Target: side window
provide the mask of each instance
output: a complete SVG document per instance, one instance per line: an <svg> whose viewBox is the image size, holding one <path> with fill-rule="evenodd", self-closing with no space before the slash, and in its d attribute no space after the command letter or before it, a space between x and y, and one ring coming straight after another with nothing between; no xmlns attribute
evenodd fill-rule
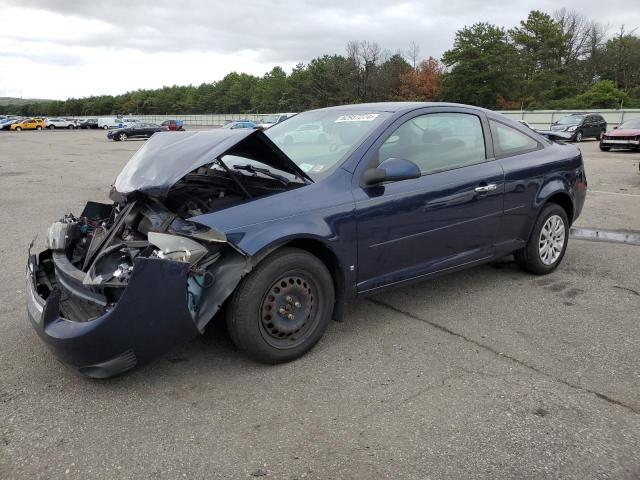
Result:
<svg viewBox="0 0 640 480"><path fill-rule="evenodd" d="M496 156L506 156L517 155L539 149L541 146L536 140L508 126L490 119L490 125L493 137L494 149Z"/></svg>
<svg viewBox="0 0 640 480"><path fill-rule="evenodd" d="M486 158L484 139L480 118L476 115L461 113L434 113L416 117L406 122L393 132L378 151L378 161L381 162L389 158L400 158L412 161L418 166L423 174L462 167L483 162Z"/></svg>

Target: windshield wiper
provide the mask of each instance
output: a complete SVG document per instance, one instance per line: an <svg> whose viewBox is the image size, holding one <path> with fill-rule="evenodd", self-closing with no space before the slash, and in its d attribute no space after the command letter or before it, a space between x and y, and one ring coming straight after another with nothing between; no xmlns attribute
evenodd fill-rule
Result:
<svg viewBox="0 0 640 480"><path fill-rule="evenodd" d="M260 173L281 182L284 186L288 186L290 184L290 180L283 176L274 173L268 169L259 167L252 166L252 165L247 164L245 165L233 165L233 168L237 170L244 170L250 173L256 174Z"/></svg>

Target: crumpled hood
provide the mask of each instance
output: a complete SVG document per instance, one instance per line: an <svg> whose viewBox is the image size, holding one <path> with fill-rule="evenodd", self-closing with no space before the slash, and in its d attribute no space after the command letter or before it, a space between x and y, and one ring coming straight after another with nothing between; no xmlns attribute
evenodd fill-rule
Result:
<svg viewBox="0 0 640 480"><path fill-rule="evenodd" d="M117 192L124 195L135 192L139 192L158 197L166 197L172 186L190 172L215 160L224 155L235 155L259 161L266 165L312 181L305 173L260 130L240 129L216 129L204 131L170 132L160 132L153 135L130 159L116 179L114 186Z"/></svg>
<svg viewBox="0 0 640 480"><path fill-rule="evenodd" d="M608 137L617 137L636 136L640 135L640 129L615 129L606 133L607 138Z"/></svg>

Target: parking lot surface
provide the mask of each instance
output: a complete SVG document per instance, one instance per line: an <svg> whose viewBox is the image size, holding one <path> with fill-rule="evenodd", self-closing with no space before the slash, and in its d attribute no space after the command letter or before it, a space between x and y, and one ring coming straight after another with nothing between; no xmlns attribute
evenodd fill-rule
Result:
<svg viewBox="0 0 640 480"><path fill-rule="evenodd" d="M195 341L177 348L154 363L119 378L99 382L80 377L57 362L29 326L24 303L24 269L28 245L37 234L36 247L42 248L45 229L67 211L79 212L87 200L104 201L116 175L142 141L110 142L103 131L0 132L0 257L0 479L93 478L283 478L434 478L640 478L640 246L571 240L562 266L553 274L539 278L519 271L509 259L364 299L348 308L344 323L332 323L318 346L299 361L277 366L256 365L234 350L222 326L216 325ZM600 152L594 140L579 144L584 154L590 190L579 227L640 231L640 153Z"/></svg>

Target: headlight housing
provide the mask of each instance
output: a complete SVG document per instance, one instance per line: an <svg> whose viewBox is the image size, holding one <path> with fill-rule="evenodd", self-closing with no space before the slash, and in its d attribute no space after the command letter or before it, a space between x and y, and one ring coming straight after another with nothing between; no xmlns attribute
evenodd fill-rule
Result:
<svg viewBox="0 0 640 480"><path fill-rule="evenodd" d="M572 126L568 127L566 131L571 132L575 131L577 128L577 126L573 125L575 126Z"/></svg>

